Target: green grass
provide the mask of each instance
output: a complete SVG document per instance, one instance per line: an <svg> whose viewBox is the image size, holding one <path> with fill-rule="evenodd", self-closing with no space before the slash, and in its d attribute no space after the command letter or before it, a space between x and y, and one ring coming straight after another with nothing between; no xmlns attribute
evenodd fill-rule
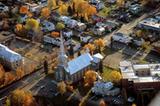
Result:
<svg viewBox="0 0 160 106"><path fill-rule="evenodd" d="M114 70L108 67L104 67L102 77L103 77L105 81L110 81L110 77L109 77L111 72Z"/></svg>
<svg viewBox="0 0 160 106"><path fill-rule="evenodd" d="M98 15L103 16L101 17L105 17L108 16L110 11L112 10L111 7L106 7L104 8L100 11L99 11Z"/></svg>

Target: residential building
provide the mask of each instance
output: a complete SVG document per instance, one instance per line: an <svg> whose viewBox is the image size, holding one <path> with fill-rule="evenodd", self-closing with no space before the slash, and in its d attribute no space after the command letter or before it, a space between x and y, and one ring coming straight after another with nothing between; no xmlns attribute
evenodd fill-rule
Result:
<svg viewBox="0 0 160 106"><path fill-rule="evenodd" d="M148 30L157 31L159 32L160 30L160 23L158 19L154 18L148 18L138 23L138 27L144 29Z"/></svg>
<svg viewBox="0 0 160 106"><path fill-rule="evenodd" d="M11 50L7 47L1 44L0 45L0 63L4 66L8 68L8 69L15 70L20 66L23 64L23 57L19 54Z"/></svg>

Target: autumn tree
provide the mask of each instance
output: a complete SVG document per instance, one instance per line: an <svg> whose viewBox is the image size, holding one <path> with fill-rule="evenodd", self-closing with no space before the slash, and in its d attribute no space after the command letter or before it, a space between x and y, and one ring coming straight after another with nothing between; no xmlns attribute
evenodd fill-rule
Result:
<svg viewBox="0 0 160 106"><path fill-rule="evenodd" d="M116 2L117 6L122 7L124 6L125 2L125 0L117 0Z"/></svg>
<svg viewBox="0 0 160 106"><path fill-rule="evenodd" d="M23 90L18 89L14 91L13 91L10 96L8 100L11 106L38 106L34 98L31 93Z"/></svg>
<svg viewBox="0 0 160 106"><path fill-rule="evenodd" d="M39 29L39 23L36 19L30 18L31 19L27 19L25 27L27 30L31 30L31 29L35 31L38 31Z"/></svg>
<svg viewBox="0 0 160 106"><path fill-rule="evenodd" d="M63 23L59 22L56 24L56 29L59 30L59 31L64 29L65 27L65 25Z"/></svg>
<svg viewBox="0 0 160 106"><path fill-rule="evenodd" d="M48 6L47 7L51 10L56 8L57 4L56 5L56 0L48 0L47 2Z"/></svg>
<svg viewBox="0 0 160 106"><path fill-rule="evenodd" d="M24 71L22 67L18 67L16 71L16 75L17 79L19 79L23 77L24 75Z"/></svg>
<svg viewBox="0 0 160 106"><path fill-rule="evenodd" d="M41 12L41 16L46 19L48 19L50 15L50 13L51 13L49 8L45 7L43 8L42 8Z"/></svg>
<svg viewBox="0 0 160 106"><path fill-rule="evenodd" d="M19 12L22 14L27 14L28 12L28 8L25 6L21 6Z"/></svg>
<svg viewBox="0 0 160 106"><path fill-rule="evenodd" d="M96 80L97 78L97 76L96 72L92 70L88 70L88 72L87 70L84 76L85 86L92 86Z"/></svg>
<svg viewBox="0 0 160 106"><path fill-rule="evenodd" d="M86 50L87 50L87 48L92 55L95 49L95 46L93 44L89 43L85 45L84 48Z"/></svg>
<svg viewBox="0 0 160 106"><path fill-rule="evenodd" d="M68 15L68 4L64 3L62 3L61 5L60 3L58 10L61 16L62 15Z"/></svg>
<svg viewBox="0 0 160 106"><path fill-rule="evenodd" d="M3 83L4 84L5 71L2 65L0 63L0 87Z"/></svg>
<svg viewBox="0 0 160 106"><path fill-rule="evenodd" d="M55 37L60 37L60 33L58 32L51 32L51 36L57 38Z"/></svg>
<svg viewBox="0 0 160 106"><path fill-rule="evenodd" d="M120 72L116 71L113 70L110 74L110 80L114 83L119 83L122 78L122 76Z"/></svg>
<svg viewBox="0 0 160 106"><path fill-rule="evenodd" d="M16 78L14 74L10 72L6 72L4 78L4 85L11 84L9 83L13 82Z"/></svg>
<svg viewBox="0 0 160 106"><path fill-rule="evenodd" d="M105 99L101 99L99 103L99 106L107 106L104 100Z"/></svg>
<svg viewBox="0 0 160 106"><path fill-rule="evenodd" d="M57 89L60 93L62 96L66 91L66 85L64 81L62 81L57 84Z"/></svg>
<svg viewBox="0 0 160 106"><path fill-rule="evenodd" d="M102 49L102 47L103 49L105 45L105 41L104 40L100 38L100 39L95 40L94 43L96 46L97 50L101 53Z"/></svg>

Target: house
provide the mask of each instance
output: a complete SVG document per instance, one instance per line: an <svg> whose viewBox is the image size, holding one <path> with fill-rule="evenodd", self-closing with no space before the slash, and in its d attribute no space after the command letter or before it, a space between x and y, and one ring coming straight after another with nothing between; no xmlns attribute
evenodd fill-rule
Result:
<svg viewBox="0 0 160 106"><path fill-rule="evenodd" d="M59 65L58 65L56 70L55 73L55 79L58 81L64 80L65 81L72 81L73 83L78 81L82 79L83 79L84 74L87 70L92 68L94 64L95 67L96 66L100 63L96 63L95 64L94 59L90 54L91 53L87 53L83 54L80 56L70 61L68 61L68 58L65 53L64 48L63 39L61 34L61 43L60 47L59 60ZM101 59L100 60L102 59L97 56L94 57ZM96 62L98 62L97 59Z"/></svg>
<svg viewBox="0 0 160 106"><path fill-rule="evenodd" d="M31 12L35 12L39 11L42 7L42 6L35 3L30 4L32 3L25 3Z"/></svg>
<svg viewBox="0 0 160 106"><path fill-rule="evenodd" d="M132 37L130 37L122 33L121 33L117 32L119 33L114 33L113 37L112 35L112 40L118 42L122 43L127 44L131 43L132 39Z"/></svg>
<svg viewBox="0 0 160 106"><path fill-rule="evenodd" d="M71 28L75 28L77 26L78 22L75 20L71 19L67 21L64 23L68 26L67 27Z"/></svg>
<svg viewBox="0 0 160 106"><path fill-rule="evenodd" d="M129 6L129 11L133 14L138 15L142 10L142 6L139 4L134 4Z"/></svg>
<svg viewBox="0 0 160 106"><path fill-rule="evenodd" d="M87 27L84 23L78 22L76 28L78 31L84 31Z"/></svg>
<svg viewBox="0 0 160 106"><path fill-rule="evenodd" d="M95 95L108 96L115 96L119 94L120 93L120 89L118 88L114 88L113 83L109 82L97 82L99 81L95 82L95 83L91 90L93 94L94 92Z"/></svg>
<svg viewBox="0 0 160 106"><path fill-rule="evenodd" d="M50 32L55 30L55 25L53 23L46 20L42 22L42 27L41 28L43 32Z"/></svg>
<svg viewBox="0 0 160 106"><path fill-rule="evenodd" d="M154 18L149 18L145 19L140 22L139 22L137 26L142 29L150 30L154 31L158 31L159 33L160 29L160 23L158 19Z"/></svg>
<svg viewBox="0 0 160 106"><path fill-rule="evenodd" d="M8 69L15 70L20 66L23 64L23 57L19 54L11 50L7 47L1 44L0 45L0 63L4 66L8 68Z"/></svg>
<svg viewBox="0 0 160 106"><path fill-rule="evenodd" d="M8 12L9 11L9 7L0 2L0 13L3 12Z"/></svg>
<svg viewBox="0 0 160 106"><path fill-rule="evenodd" d="M100 36L105 34L105 28L103 27L98 27L100 28L95 28L93 29L93 33L96 35L100 35Z"/></svg>

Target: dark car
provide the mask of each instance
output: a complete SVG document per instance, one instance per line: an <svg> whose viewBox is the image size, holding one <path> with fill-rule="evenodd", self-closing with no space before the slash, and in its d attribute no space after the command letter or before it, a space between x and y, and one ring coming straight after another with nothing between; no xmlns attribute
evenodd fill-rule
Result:
<svg viewBox="0 0 160 106"><path fill-rule="evenodd" d="M130 22L132 19L132 15L129 13L122 13L118 18L118 20L126 23Z"/></svg>

